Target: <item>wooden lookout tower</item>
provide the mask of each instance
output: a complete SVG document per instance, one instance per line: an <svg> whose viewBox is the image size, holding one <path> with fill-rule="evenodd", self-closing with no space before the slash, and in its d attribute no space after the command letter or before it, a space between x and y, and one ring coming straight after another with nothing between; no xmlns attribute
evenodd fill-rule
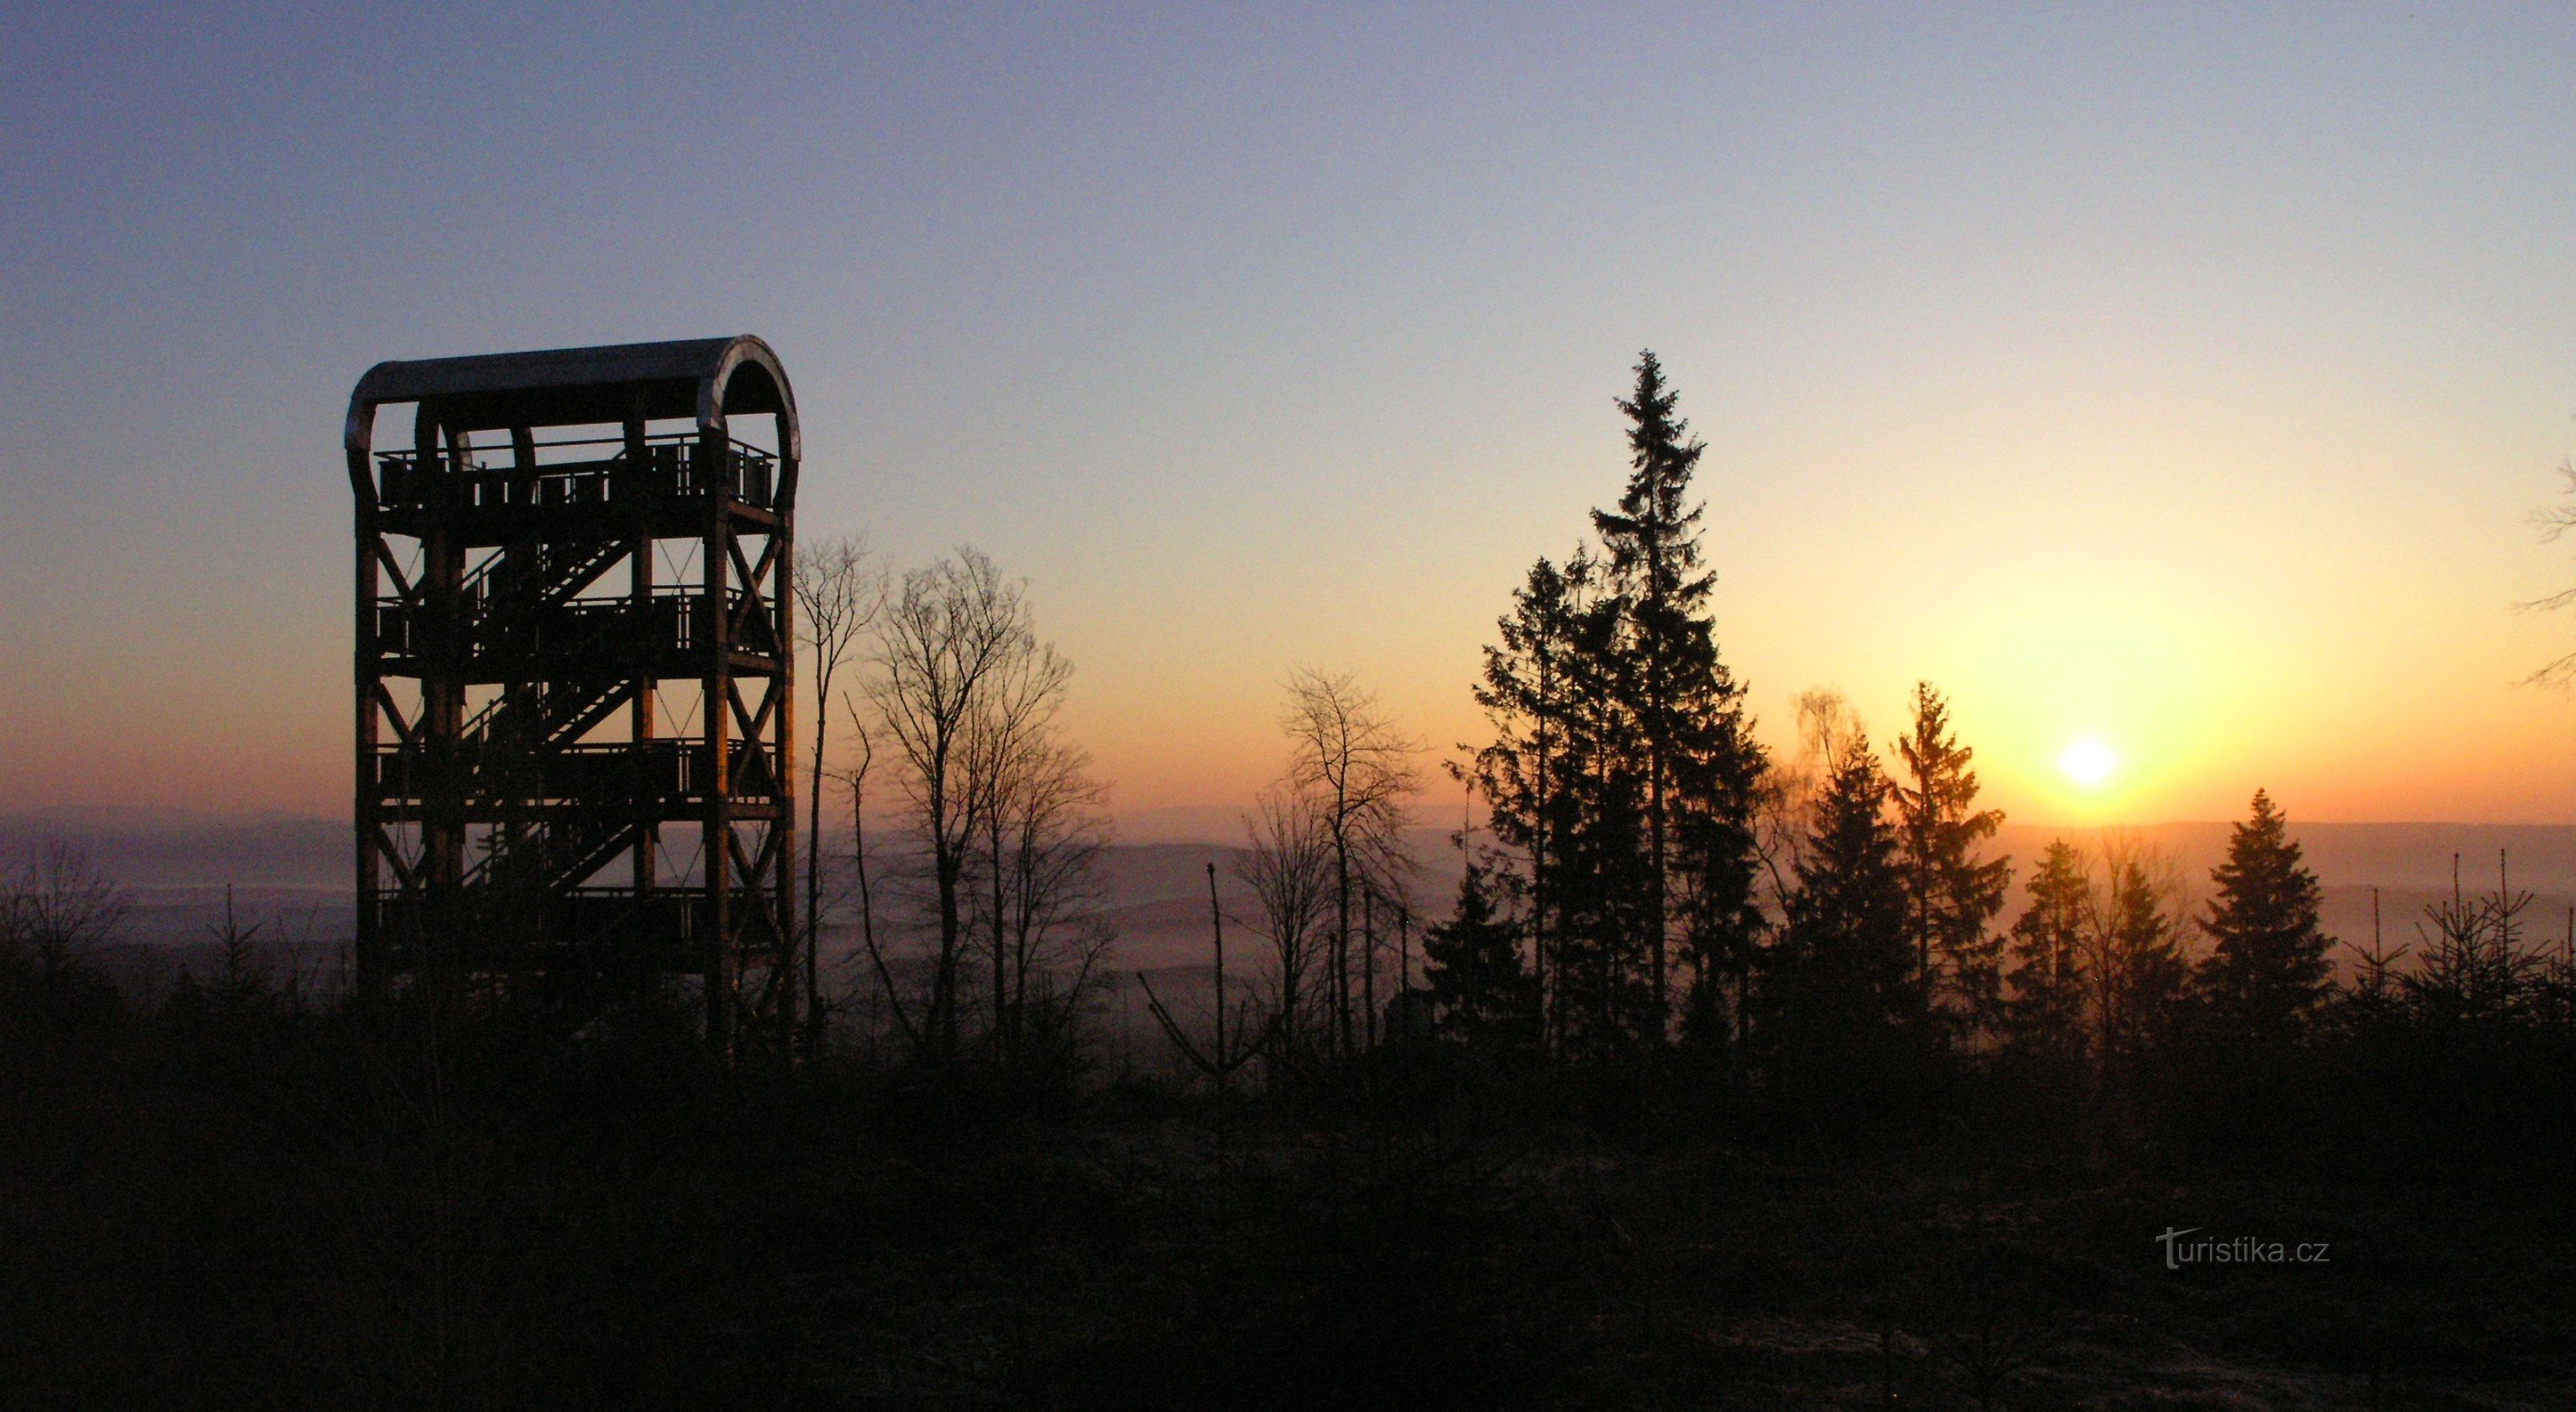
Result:
<svg viewBox="0 0 2576 1412"><path fill-rule="evenodd" d="M801 445L794 400L780 361L760 338L737 337L378 364L353 389L345 432L347 467L355 497L357 981L366 989L427 982L503 991L540 990L577 1005L695 978L711 1041L784 1038L793 1024L792 524Z"/></svg>

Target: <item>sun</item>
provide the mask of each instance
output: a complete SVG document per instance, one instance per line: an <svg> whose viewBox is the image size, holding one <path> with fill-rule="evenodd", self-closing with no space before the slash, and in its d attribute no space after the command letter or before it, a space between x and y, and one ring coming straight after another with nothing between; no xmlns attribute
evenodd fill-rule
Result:
<svg viewBox="0 0 2576 1412"><path fill-rule="evenodd" d="M2087 734L2072 741L2058 757L2058 767L2068 779L2085 790L2098 790L2116 774L2121 763L2116 753L2099 736Z"/></svg>

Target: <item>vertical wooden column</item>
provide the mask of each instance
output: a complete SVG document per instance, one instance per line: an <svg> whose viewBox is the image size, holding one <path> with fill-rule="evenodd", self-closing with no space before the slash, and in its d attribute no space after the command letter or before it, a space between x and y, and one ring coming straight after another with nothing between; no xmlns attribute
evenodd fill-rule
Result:
<svg viewBox="0 0 2576 1412"><path fill-rule="evenodd" d="M484 807L493 811L504 847L533 849L541 869L557 844L555 812L542 807L547 755L552 747L543 728L546 696L564 686L536 675L542 668L521 658L502 687L516 734L494 742L486 731L484 771L476 793ZM546 540L532 529L524 529L507 543L486 589L521 593L546 579ZM515 506L533 507L539 499L539 470L533 430L525 425L509 428L511 452L510 500ZM549 939L549 910L541 897L518 894L502 899L512 924L511 945ZM487 753L496 745L506 754L497 770ZM469 655L470 636L460 642L460 668ZM534 634L538 619L531 619L524 630ZM514 657L526 649L513 646ZM471 607L460 602L460 613Z"/></svg>
<svg viewBox="0 0 2576 1412"><path fill-rule="evenodd" d="M420 959L435 984L442 983L448 970L443 962L465 920L462 899L467 761L460 736L463 718L462 645L462 587L464 551L453 526L460 491L454 479L469 449L462 433L446 432L429 404L423 403L415 423L415 453L431 488L423 526L422 615L428 639L420 651L422 710L420 728L424 761L422 793L422 868L427 916L420 918Z"/></svg>
<svg viewBox="0 0 2576 1412"><path fill-rule="evenodd" d="M708 504L703 550L701 615L704 661L702 710L706 755L703 866L704 906L711 934L706 984L708 1039L730 1048L740 952L732 903L733 860L731 615L725 602L731 575L733 524L728 435L721 418L702 424L695 448L698 484L704 488Z"/></svg>
<svg viewBox="0 0 2576 1412"><path fill-rule="evenodd" d="M627 472L621 490L638 493L615 511L628 522L630 577L629 609L634 644L634 697L630 712L630 740L637 791L636 839L632 859L636 935L658 943L664 939L656 926L657 857L660 816L669 782L659 770L652 744L656 734L655 691L659 654L668 646L658 638L662 626L653 601L655 570L648 477L649 454L641 397L622 425Z"/></svg>
<svg viewBox="0 0 2576 1412"><path fill-rule="evenodd" d="M357 499L355 510L355 580L356 608L353 640L354 720L355 931L352 962L361 995L374 1000L383 990L387 966L378 910L383 792L378 782L379 700L382 689L381 648L377 627L382 532L379 527L381 491L365 450L349 452L351 480L370 489Z"/></svg>
<svg viewBox="0 0 2576 1412"><path fill-rule="evenodd" d="M771 615L778 673L770 681L771 703L774 820L770 831L771 892L776 929L773 983L777 998L780 1054L795 1053L799 943L808 948L819 944L819 934L799 926L796 890L796 737L793 729L795 636L792 520L778 512L772 547L773 561L767 589L771 601L760 610ZM777 481L773 478L771 510L777 512Z"/></svg>

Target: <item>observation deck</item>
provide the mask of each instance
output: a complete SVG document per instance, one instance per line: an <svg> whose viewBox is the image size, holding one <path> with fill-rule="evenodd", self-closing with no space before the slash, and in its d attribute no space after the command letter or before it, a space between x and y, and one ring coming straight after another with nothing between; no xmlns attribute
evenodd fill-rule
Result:
<svg viewBox="0 0 2576 1412"><path fill-rule="evenodd" d="M800 445L792 394L775 356L758 338L736 338L379 364L354 389L345 440L357 525L356 804L360 984L582 982L595 991L682 975L700 988L710 1037L786 1036L795 1004L792 524ZM380 413L409 404L409 447L374 447Z"/></svg>

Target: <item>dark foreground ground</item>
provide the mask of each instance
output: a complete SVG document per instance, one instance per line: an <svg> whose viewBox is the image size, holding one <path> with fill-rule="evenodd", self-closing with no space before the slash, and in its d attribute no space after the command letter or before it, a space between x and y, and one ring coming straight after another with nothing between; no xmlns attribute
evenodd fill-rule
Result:
<svg viewBox="0 0 2576 1412"><path fill-rule="evenodd" d="M818 1068L796 1076L731 1076L671 1045L532 1046L366 1034L342 1025L203 1025L148 1040L17 1042L0 1077L0 1396L23 1407L1724 1408L1742 1407L2485 1408L2576 1406L2576 1216L2563 1185L2225 1176L1974 1152L1963 1138L1792 1162L1669 1117L1646 1130L1557 1122L1522 1091L1403 1085L1252 1104L1115 1092L1083 1098ZM2166 1266L2160 1232L2195 1227L2196 1236L2325 1247L2322 1263Z"/></svg>

